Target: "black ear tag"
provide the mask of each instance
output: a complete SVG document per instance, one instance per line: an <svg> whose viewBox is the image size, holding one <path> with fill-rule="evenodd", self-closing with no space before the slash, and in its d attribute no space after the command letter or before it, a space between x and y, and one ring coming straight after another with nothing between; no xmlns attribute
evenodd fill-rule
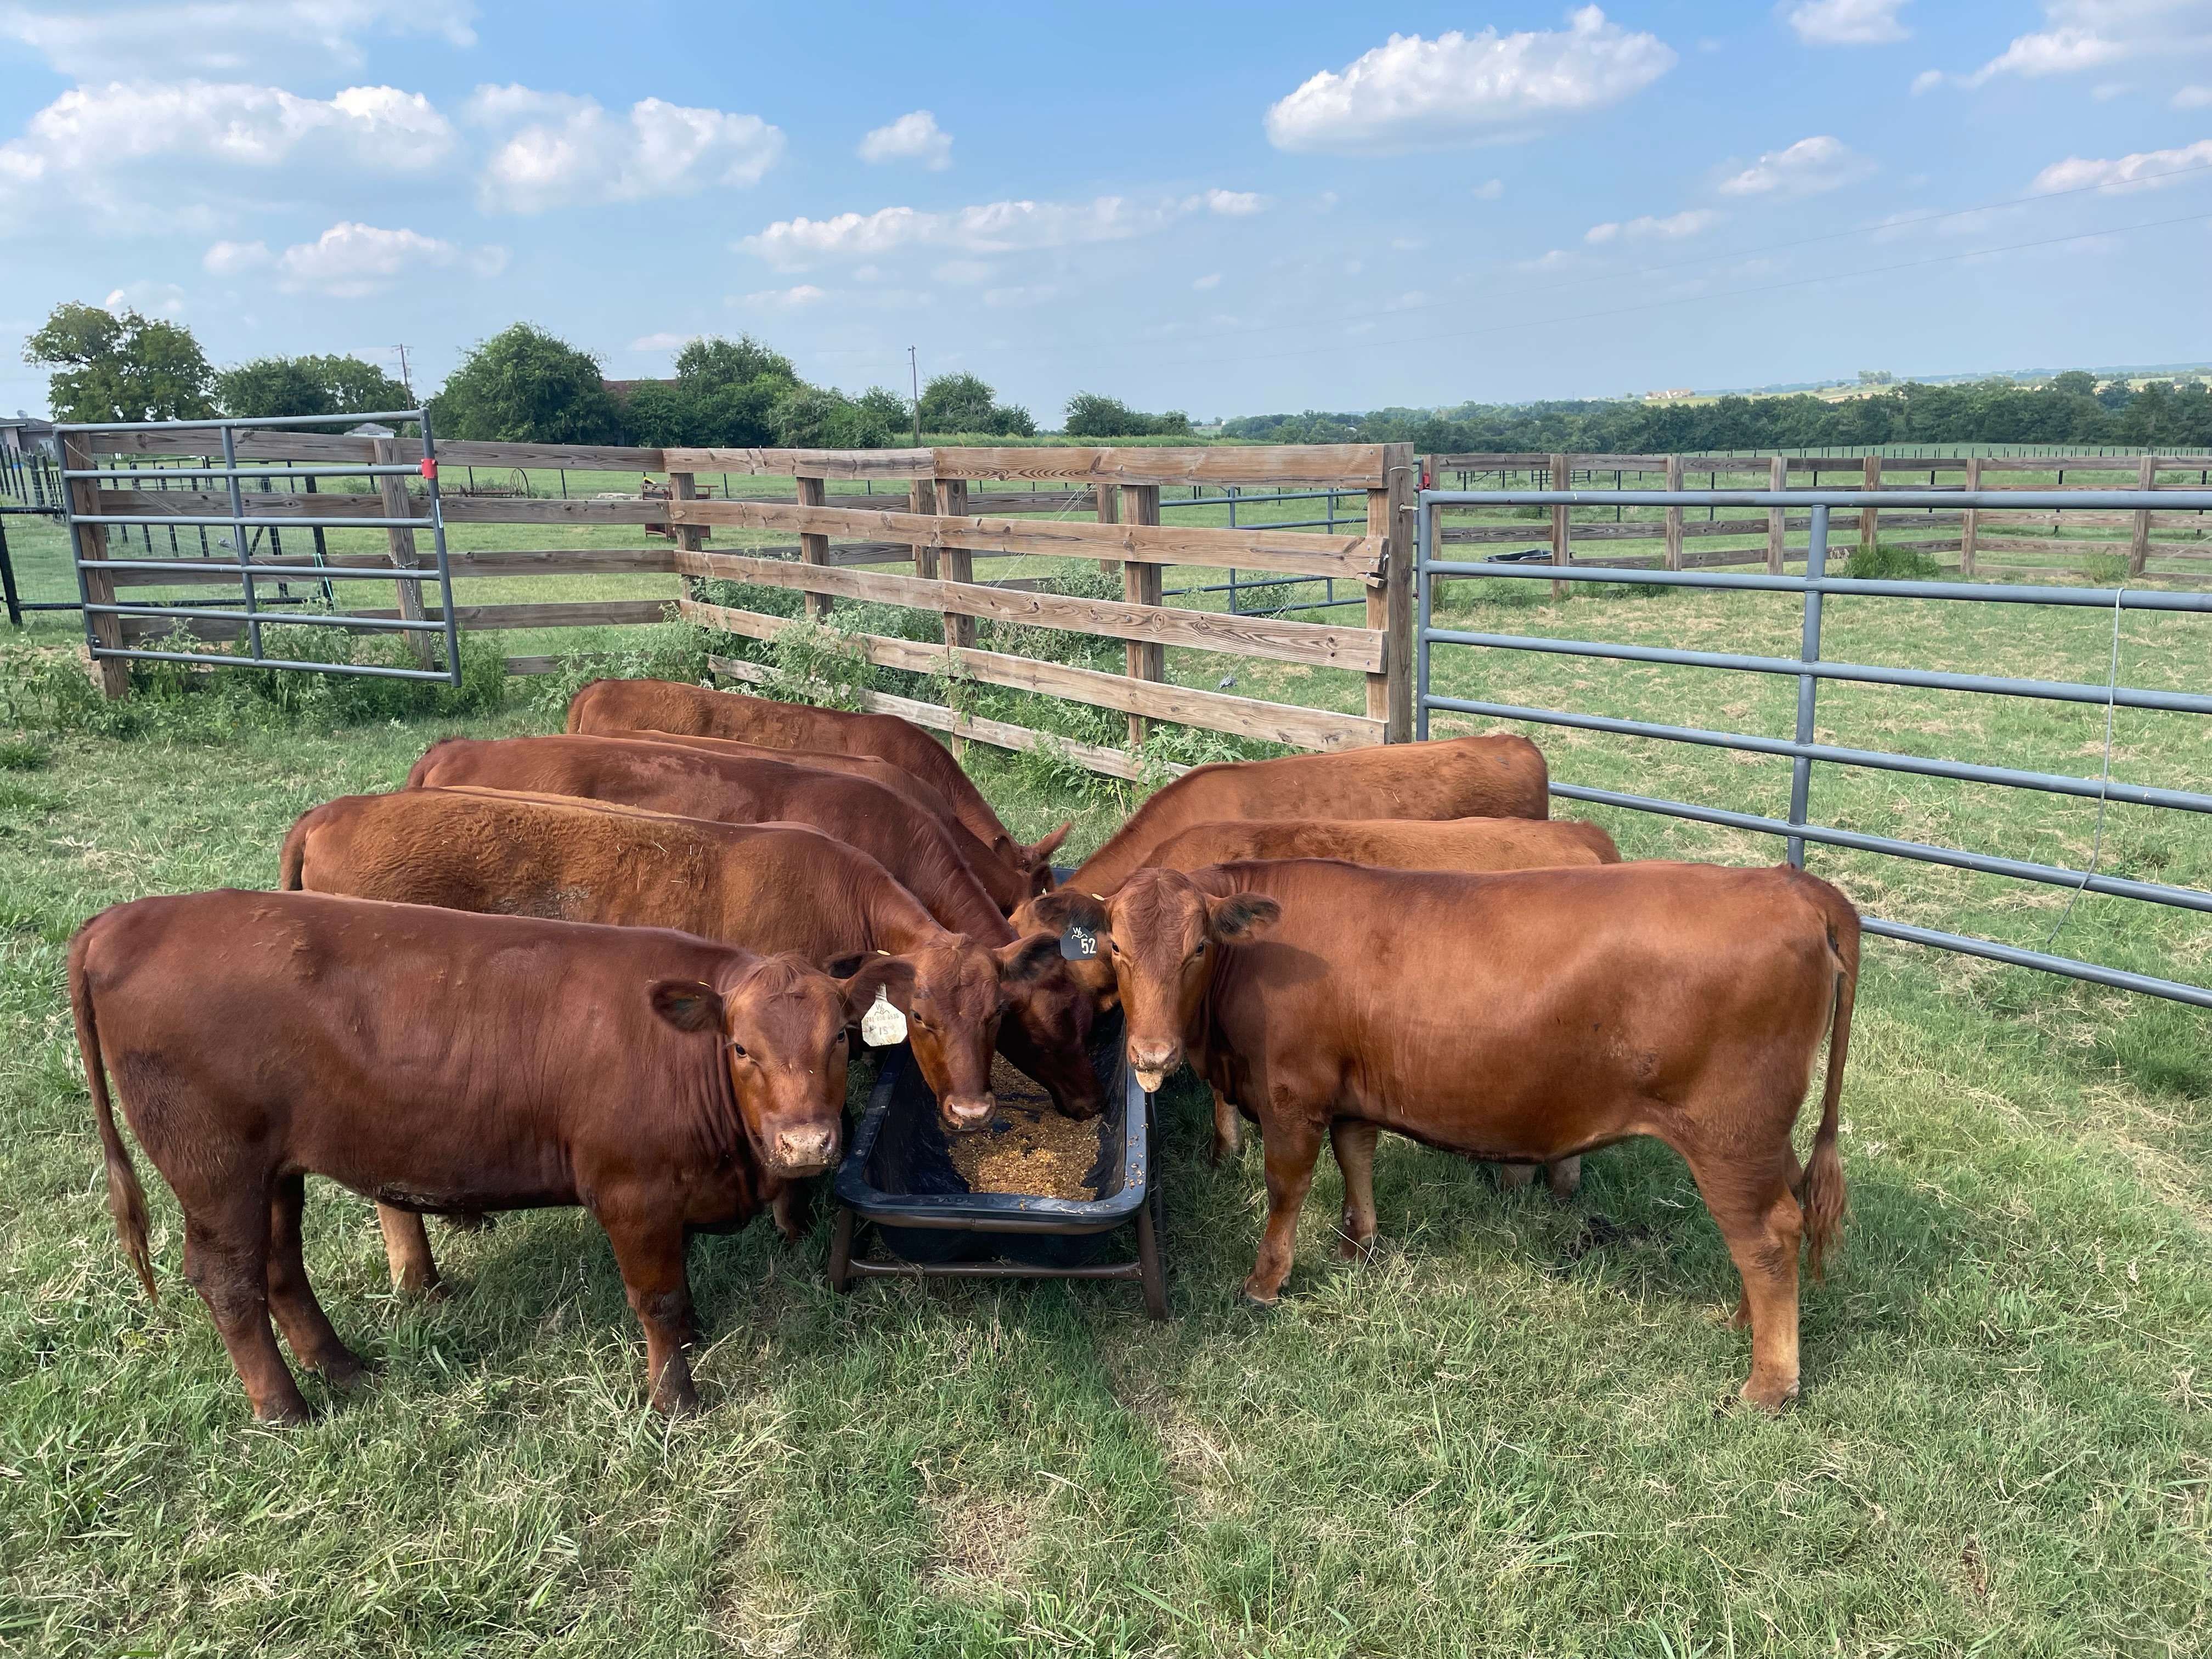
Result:
<svg viewBox="0 0 2212 1659"><path fill-rule="evenodd" d="M1073 961L1096 960L1099 952L1099 936L1097 931L1070 922L1060 942L1060 953L1064 959Z"/></svg>

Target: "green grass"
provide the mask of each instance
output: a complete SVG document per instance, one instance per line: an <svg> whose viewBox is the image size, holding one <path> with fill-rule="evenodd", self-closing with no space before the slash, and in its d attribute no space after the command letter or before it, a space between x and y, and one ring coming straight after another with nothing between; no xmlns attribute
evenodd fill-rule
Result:
<svg viewBox="0 0 2212 1659"><path fill-rule="evenodd" d="M2180 1654L2212 1647L2212 1049L2202 1017L2166 1006L1872 940L1846 1093L1843 1144L1855 1215L1827 1284L1806 1294L1804 1396L1778 1419L1726 1406L1748 1364L1728 1257L1679 1160L1651 1143L1594 1156L1576 1201L1498 1193L1480 1168L1399 1141L1377 1159L1382 1249L1354 1267L1334 1260L1335 1178L1324 1159L1283 1308L1263 1316L1235 1305L1264 1202L1257 1153L1209 1169L1204 1096L1186 1079L1163 1100L1171 1322L1150 1325L1127 1285L825 1286L826 1218L792 1251L764 1225L694 1246L707 1414L672 1426L643 1408L639 1339L604 1241L578 1211L509 1216L490 1232L438 1237L459 1293L434 1304L392 1297L368 1205L312 1183L309 1270L342 1333L382 1366L375 1386L295 1431L256 1429L205 1311L179 1277L177 1212L145 1162L163 1302L143 1301L115 1246L61 983L63 942L86 915L137 894L273 882L277 840L295 813L337 793L391 787L435 735L530 729L520 710L309 732L250 727L220 743L28 733L0 780L0 1641L23 1653L348 1652L940 1654ZM2102 615L1917 607L1834 600L1832 652L2094 680L2110 641ZM1792 683L1471 652L1449 684L1486 697L1784 730ZM1827 689L1822 735L2094 772L2101 711ZM2086 857L2089 805L1821 770L1814 799L1821 817L2044 857ZM1487 629L1786 650L1795 614L1759 597L1549 599L1468 595L1465 623ZM1559 777L1773 809L1787 783L1778 763L1542 732ZM2033 935L2056 915L2049 894L1814 853L1814 864L1883 914ZM2061 945L2202 981L2211 942L2199 920L2085 898ZM1128 791L1060 792L1040 768L975 748L970 763L1018 834L1076 816L1078 853L1111 832ZM2205 833L2113 809L2105 866L2208 885ZM2202 787L2203 722L2122 712L2118 775ZM2203 684L2203 623L2129 616L2123 668L2136 684ZM1607 815L1630 853L1765 861L1771 844L1696 826ZM1358 685L1247 663L1243 690L1354 706Z"/></svg>

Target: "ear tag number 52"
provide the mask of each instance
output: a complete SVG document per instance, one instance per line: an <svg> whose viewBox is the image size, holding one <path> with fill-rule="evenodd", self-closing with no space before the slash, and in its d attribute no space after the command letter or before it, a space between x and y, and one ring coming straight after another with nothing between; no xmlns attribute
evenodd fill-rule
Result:
<svg viewBox="0 0 2212 1659"><path fill-rule="evenodd" d="M1065 959L1072 961L1094 960L1098 957L1099 937L1097 932L1071 923L1060 940L1060 953Z"/></svg>

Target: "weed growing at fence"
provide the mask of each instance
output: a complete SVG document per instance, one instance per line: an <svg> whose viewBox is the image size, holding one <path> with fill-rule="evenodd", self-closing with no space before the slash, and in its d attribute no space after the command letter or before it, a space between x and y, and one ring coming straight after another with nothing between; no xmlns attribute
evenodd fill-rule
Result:
<svg viewBox="0 0 2212 1659"><path fill-rule="evenodd" d="M1849 556L1831 566L1832 574L1851 579L1872 580L1935 580L1948 579L1954 574L1928 552L1879 541L1873 548L1850 551Z"/></svg>

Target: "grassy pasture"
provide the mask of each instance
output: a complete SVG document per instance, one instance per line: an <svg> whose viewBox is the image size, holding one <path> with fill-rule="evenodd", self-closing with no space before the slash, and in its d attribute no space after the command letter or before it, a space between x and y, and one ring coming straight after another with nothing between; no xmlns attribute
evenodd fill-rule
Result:
<svg viewBox="0 0 2212 1659"><path fill-rule="evenodd" d="M1258 1316L1235 1305L1263 1204L1258 1157L1209 1169L1204 1096L1185 1079L1163 1101L1171 1322L1151 1326L1123 1285L824 1288L827 1220L790 1252L763 1226L694 1247L708 1413L672 1427L642 1408L640 1344L604 1242L576 1211L511 1216L488 1234L438 1236L459 1293L427 1304L390 1296L370 1207L319 1182L310 1187L310 1271L342 1334L381 1364L377 1384L295 1432L255 1429L206 1314L179 1277L177 1212L144 1160L164 1301L144 1303L113 1243L60 978L64 941L93 910L142 893L273 883L276 841L295 812L337 793L392 787L433 736L527 729L508 714L189 743L59 736L0 750L0 1637L18 1651L944 1654L2185 1654L2212 1644L2212 1037L2197 1013L1871 940L1844 1112L1854 1217L1828 1283L1806 1292L1804 1397L1774 1420L1725 1405L1748 1364L1729 1260L1680 1163L1646 1144L1594 1156L1577 1200L1499 1193L1481 1169L1401 1142L1377 1159L1383 1249L1358 1266L1335 1259L1336 1180L1324 1159L1283 1308ZM1829 654L2096 681L2111 641L2103 613L1840 599L1830 605ZM1759 732L1788 730L1791 683L1508 653L1439 653L1439 690ZM2100 708L1824 686L1821 737L2094 775L2102 750ZM1504 581L1454 588L1444 621L1474 629L1789 652L1796 612L1774 595L1577 596ZM2094 804L1821 768L1813 797L1820 819L2080 866ZM1778 812L1788 774L1781 762L1534 728L1561 779ZM1879 914L2039 943L2063 894L1814 850L1812 865ZM2058 947L2204 983L2212 935L2200 917L2085 896ZM1071 795L980 747L969 763L1019 833L1075 816L1079 852L1109 832L1129 796L1104 783ZM2201 820L2111 808L2102 868L2212 886L2212 838ZM2212 745L2202 720L2121 711L2114 775L2201 788ZM2203 686L2212 654L2203 622L2128 615L2121 672L2134 684ZM1771 861L1759 838L1624 813L1601 815L1632 855ZM1230 665L1255 695L1355 708L1353 678L1249 659ZM1210 684L1221 659L1171 651L1170 672Z"/></svg>

